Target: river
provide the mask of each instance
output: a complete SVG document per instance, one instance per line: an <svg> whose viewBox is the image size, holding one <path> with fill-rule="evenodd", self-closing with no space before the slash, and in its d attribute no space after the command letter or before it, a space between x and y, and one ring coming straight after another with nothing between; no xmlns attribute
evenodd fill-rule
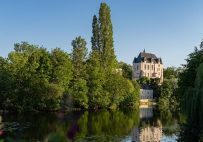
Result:
<svg viewBox="0 0 203 142"><path fill-rule="evenodd" d="M89 111L79 112L81 111L62 113L30 113L18 115L16 114L1 114L2 119L0 123L0 142L7 139L8 140L20 142L23 141L41 142L45 142L50 140L54 141L58 140L65 141L84 142L88 141L105 142L131 142L158 141L169 142L177 141L180 129L178 123L178 118L171 114L165 113L161 114L158 110L150 107L142 107L133 111L97 111L93 112Z"/></svg>

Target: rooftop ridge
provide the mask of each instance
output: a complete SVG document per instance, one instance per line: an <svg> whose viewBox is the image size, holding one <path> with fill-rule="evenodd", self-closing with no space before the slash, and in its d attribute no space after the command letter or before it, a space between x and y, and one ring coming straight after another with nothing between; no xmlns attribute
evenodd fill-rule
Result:
<svg viewBox="0 0 203 142"><path fill-rule="evenodd" d="M136 57L138 58L135 57L133 62L136 63L141 62L147 59L148 60L152 59L151 60L153 59L154 60L157 62L159 62L160 61L162 65L162 59L157 57L155 54L148 52L147 53L144 49L142 52L140 52L138 56Z"/></svg>

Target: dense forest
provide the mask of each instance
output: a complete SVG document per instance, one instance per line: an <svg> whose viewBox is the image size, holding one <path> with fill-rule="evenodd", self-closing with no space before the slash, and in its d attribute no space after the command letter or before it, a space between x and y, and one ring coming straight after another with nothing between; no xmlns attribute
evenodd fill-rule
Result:
<svg viewBox="0 0 203 142"><path fill-rule="evenodd" d="M88 53L85 39L80 36L76 37L72 42L72 53L68 53L58 48L53 49L49 51L45 48L30 44L27 42L18 43L14 45L14 51L10 52L6 58L0 57L0 109L5 110L20 111L18 112L25 111L56 110L62 108L74 108L91 109L106 108L115 109L119 107L125 108L129 107L133 108L138 106L139 86L136 81L131 81L129 75L129 71L125 63L119 65L114 51L113 30L111 19L110 9L108 5L104 3L101 3L99 11L99 16L94 15L92 23L92 35L91 39L92 47L90 52ZM125 70L120 71L121 67Z"/></svg>

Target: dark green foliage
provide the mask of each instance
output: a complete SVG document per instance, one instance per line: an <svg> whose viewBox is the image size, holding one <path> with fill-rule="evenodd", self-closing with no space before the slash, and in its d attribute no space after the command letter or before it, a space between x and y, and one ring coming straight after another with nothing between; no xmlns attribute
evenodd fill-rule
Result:
<svg viewBox="0 0 203 142"><path fill-rule="evenodd" d="M92 25L92 34L93 34L91 42L92 42L92 50L89 57L88 64L87 72L88 74L88 84L89 90L88 94L89 100L89 104L90 108L95 108L93 109L100 108L107 108L109 104L110 100L109 102L108 94L104 89L103 87L105 82L105 73L103 67L102 69L101 60L100 42L100 38L99 33L100 33L99 28L99 24L96 16L94 14Z"/></svg>
<svg viewBox="0 0 203 142"><path fill-rule="evenodd" d="M5 120L11 125L6 125L2 128L6 134L1 137L0 141L7 142L9 137L11 142L17 142L15 141L24 142L34 141L47 142L67 142L89 141L102 142L113 141L115 142L120 141L125 138L125 136L129 135L133 128L139 125L139 110L133 110L124 112L119 110L115 111L106 111L102 110L100 111L96 111L92 112L92 111L61 113L62 112L56 113L28 113L24 113L19 115L13 114L4 115Z"/></svg>
<svg viewBox="0 0 203 142"><path fill-rule="evenodd" d="M117 74L112 74L107 80L107 81L104 88L106 89L109 94L110 104L109 108L110 107L111 109L115 109L118 107L127 108L132 107L130 108L135 108L138 106L139 96L139 89L135 89L131 81L124 78L121 75Z"/></svg>
<svg viewBox="0 0 203 142"><path fill-rule="evenodd" d="M99 17L99 21L96 16L93 17L92 28L92 36L91 40L92 44L92 50L90 54L89 58L87 62L88 86L89 90L88 92L89 104L90 108L108 108L115 109L120 106L121 107L130 107L134 108L138 103L139 89L135 89L131 82L127 79L131 79L132 70L130 66L124 63L120 68L124 71L122 72L123 76L118 71L117 62L113 46L113 30L111 21L110 10L109 6L104 3L100 4Z"/></svg>
<svg viewBox="0 0 203 142"><path fill-rule="evenodd" d="M175 79L165 79L163 83L160 87L160 96L158 100L158 105L160 110L166 110L174 112L179 108L179 104L177 100L177 96L175 92L177 88L177 80Z"/></svg>
<svg viewBox="0 0 203 142"><path fill-rule="evenodd" d="M100 32L101 48L102 60L102 64L106 72L111 72L116 68L117 64L116 56L115 55L113 46L113 29L111 20L110 7L105 3L101 3L99 13L99 18Z"/></svg>
<svg viewBox="0 0 203 142"><path fill-rule="evenodd" d="M199 66L203 61L203 50L201 46L199 50L196 46L194 52L192 52L186 60L187 62L187 64L183 66L183 70L180 74L179 85L179 94L181 98L185 91L186 92L188 91L186 91L189 86L192 87L194 87L195 78L196 78L197 69Z"/></svg>
<svg viewBox="0 0 203 142"><path fill-rule="evenodd" d="M139 84L142 85L150 85L150 79L147 77L141 77L138 81Z"/></svg>
<svg viewBox="0 0 203 142"><path fill-rule="evenodd" d="M198 130L202 130L203 128L203 102L203 54L203 47L202 49L203 42L201 42L200 47L199 49L195 47L195 51L193 53L189 54L186 65L184 65L184 69L180 74L179 83L179 87L178 91L181 100L181 104L183 112L185 113L187 117L187 121L190 125L190 127L193 127Z"/></svg>
<svg viewBox="0 0 203 142"><path fill-rule="evenodd" d="M72 73L71 68L72 70L72 65L71 60L69 56L66 52L63 51L58 48L57 48L53 50L52 49L51 55L52 65L52 69L51 74L52 78L51 82L62 85L63 87L67 87L68 83L69 85L70 80L72 77Z"/></svg>
<svg viewBox="0 0 203 142"><path fill-rule="evenodd" d="M48 110L54 110L62 108L73 107L81 108L85 109L90 108L90 109L107 108L115 109L119 107L129 107L134 108L138 105L139 97L139 85L135 82L130 82L132 71L131 66L123 63L121 67L123 76L117 65L116 55L115 57L113 42L113 31L109 6L105 3L101 3L99 14L99 19L95 16L93 17L92 28L92 36L91 41L92 45L92 49L88 57L87 55L86 40L80 37L81 36L75 38L72 42L73 49L71 55L58 48L53 49L50 53L45 48L34 45L31 45L26 42L15 44L14 51L10 52L7 59L0 57L0 109L5 109L17 111Z"/></svg>
<svg viewBox="0 0 203 142"><path fill-rule="evenodd" d="M99 30L100 26L99 28L99 22L96 16L96 15L93 16L92 29L92 33L93 35L91 39L92 47L92 51L98 51L100 56L101 53L101 43L100 28Z"/></svg>
<svg viewBox="0 0 203 142"><path fill-rule="evenodd" d="M86 42L83 38L79 37L76 37L72 42L73 49L72 54L73 73L73 78L70 85L70 95L73 96L74 103L76 107L88 108L88 99L87 94L88 90L87 83L86 78L87 80L86 69L86 57L87 53Z"/></svg>
<svg viewBox="0 0 203 142"><path fill-rule="evenodd" d="M15 44L15 50L8 55L8 59L4 60L3 66L1 66L1 78L0 83L5 84L6 85L5 90L1 93L3 99L1 104L3 109L9 109L21 111L30 110L36 110L55 109L59 107L61 97L62 97L63 93L67 86L71 77L71 68L72 68L69 56L65 53L59 49L55 49L51 54L46 49L33 45L31 45L25 42L20 43L22 44ZM57 58L57 54L61 53ZM8 82L7 84L4 82Z"/></svg>
<svg viewBox="0 0 203 142"><path fill-rule="evenodd" d="M160 80L155 79L150 81L152 86L153 86L154 90L155 97L157 97L158 101L158 106L160 110L161 111L166 113L167 114L171 112L177 112L175 111L179 110L179 101L177 93L178 84L177 86L178 80L178 75L180 71L180 68L177 69L173 67L169 67L165 69L164 70L164 80L162 84L163 85L158 85L159 81Z"/></svg>
<svg viewBox="0 0 203 142"><path fill-rule="evenodd" d="M199 67L197 71L195 82L195 84L194 88L191 87L187 89L187 92L185 92L183 102L183 106L185 111L188 116L188 120L193 123L199 126L201 127L199 128L203 128L203 122L202 124L203 116L203 71L203 62Z"/></svg>
<svg viewBox="0 0 203 142"><path fill-rule="evenodd" d="M122 75L123 77L128 79L131 80L132 78L132 66L127 64L123 62L119 62L119 66L122 70Z"/></svg>
<svg viewBox="0 0 203 142"><path fill-rule="evenodd" d="M108 93L105 91L103 86L104 86L105 81L104 76L105 78L105 73L100 64L99 60L99 56L98 52L93 50L92 53L91 55L90 53L90 58L88 62L88 70L87 68L88 74L88 84L89 90L88 94L89 98L89 104L91 108L103 108L108 107L110 101L108 97Z"/></svg>
<svg viewBox="0 0 203 142"><path fill-rule="evenodd" d="M178 78L178 76L182 69L181 68L169 67L165 69L164 70L164 74L163 72L164 76L165 79Z"/></svg>

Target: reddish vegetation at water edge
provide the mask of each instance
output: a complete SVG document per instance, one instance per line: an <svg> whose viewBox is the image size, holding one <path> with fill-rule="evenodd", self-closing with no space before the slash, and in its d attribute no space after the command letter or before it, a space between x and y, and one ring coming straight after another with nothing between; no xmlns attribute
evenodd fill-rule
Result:
<svg viewBox="0 0 203 142"><path fill-rule="evenodd" d="M2 136L4 134L2 129L1 131L0 129L0 136Z"/></svg>

